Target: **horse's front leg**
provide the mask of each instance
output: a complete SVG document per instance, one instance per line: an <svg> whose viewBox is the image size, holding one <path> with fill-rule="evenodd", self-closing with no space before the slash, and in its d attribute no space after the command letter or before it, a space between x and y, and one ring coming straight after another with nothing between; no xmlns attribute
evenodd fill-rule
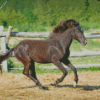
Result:
<svg viewBox="0 0 100 100"><path fill-rule="evenodd" d="M68 66L68 67L73 70L75 79L74 80L74 87L76 87L76 85L78 82L78 77L76 68L70 63L66 65Z"/></svg>
<svg viewBox="0 0 100 100"><path fill-rule="evenodd" d="M78 82L78 77L76 68L72 65L68 59L65 60L64 58L61 62L62 62L70 68L74 73L74 78L75 76L74 83L74 87L76 87L76 85Z"/></svg>
<svg viewBox="0 0 100 100"><path fill-rule="evenodd" d="M58 59L59 58L55 57L53 59L53 63L63 72L63 76L61 78L57 79L57 81L52 85L56 85L55 86L59 83L63 81L63 80L67 74L67 70L66 70Z"/></svg>

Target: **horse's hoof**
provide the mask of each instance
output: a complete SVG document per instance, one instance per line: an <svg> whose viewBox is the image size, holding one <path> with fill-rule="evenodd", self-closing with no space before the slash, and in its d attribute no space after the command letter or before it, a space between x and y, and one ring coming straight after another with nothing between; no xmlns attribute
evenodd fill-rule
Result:
<svg viewBox="0 0 100 100"><path fill-rule="evenodd" d="M44 90L49 90L48 87L43 87Z"/></svg>
<svg viewBox="0 0 100 100"><path fill-rule="evenodd" d="M55 84L51 84L53 86L57 86Z"/></svg>
<svg viewBox="0 0 100 100"><path fill-rule="evenodd" d="M42 86L38 88L45 90L49 90L48 87L44 87Z"/></svg>
<svg viewBox="0 0 100 100"><path fill-rule="evenodd" d="M74 80L74 85L73 83L74 88L76 88L77 84Z"/></svg>
<svg viewBox="0 0 100 100"><path fill-rule="evenodd" d="M50 84L53 86L57 86L57 84L53 83L55 84Z"/></svg>

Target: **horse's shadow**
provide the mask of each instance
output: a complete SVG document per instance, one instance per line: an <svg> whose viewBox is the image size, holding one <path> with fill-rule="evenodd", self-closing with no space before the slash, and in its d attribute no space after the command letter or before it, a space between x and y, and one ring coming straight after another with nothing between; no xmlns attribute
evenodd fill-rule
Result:
<svg viewBox="0 0 100 100"><path fill-rule="evenodd" d="M100 86L96 86L84 85L77 85L77 87L75 89L79 88L83 88L83 90L87 91L91 91L97 89L97 90L100 89ZM73 88L74 90L74 88L73 85L58 85L54 87L61 88L66 87ZM26 87L21 87L16 89L23 89L36 87L38 86L28 86Z"/></svg>
<svg viewBox="0 0 100 100"><path fill-rule="evenodd" d="M78 86L74 89L80 88L84 88L82 89L86 91L91 91L96 89L100 89L100 86L96 86L84 85L76 85ZM73 85L57 85L56 87L62 88L63 87L67 87L74 88Z"/></svg>
<svg viewBox="0 0 100 100"><path fill-rule="evenodd" d="M17 88L15 89L25 89L29 88L38 87L37 85L33 86L30 86ZM49 88L48 87L44 87L45 89L43 90L49 90Z"/></svg>

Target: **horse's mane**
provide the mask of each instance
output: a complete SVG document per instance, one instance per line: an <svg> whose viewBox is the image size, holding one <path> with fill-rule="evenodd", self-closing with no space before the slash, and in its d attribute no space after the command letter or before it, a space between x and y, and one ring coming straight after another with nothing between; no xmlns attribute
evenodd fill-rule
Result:
<svg viewBox="0 0 100 100"><path fill-rule="evenodd" d="M55 32L55 34L60 32L61 33L62 33L69 28L73 27L72 26L72 22L76 23L74 22L77 22L73 19L69 19L65 20L61 20L59 24L55 26L57 27L54 27L53 32L54 34Z"/></svg>
<svg viewBox="0 0 100 100"><path fill-rule="evenodd" d="M50 33L49 38L56 38L54 37L58 35L56 34L61 34L62 33L68 29L73 27L74 26L80 25L79 24L76 20L72 19L69 19L65 20L61 20L59 24L56 25L56 28L55 26L52 33Z"/></svg>

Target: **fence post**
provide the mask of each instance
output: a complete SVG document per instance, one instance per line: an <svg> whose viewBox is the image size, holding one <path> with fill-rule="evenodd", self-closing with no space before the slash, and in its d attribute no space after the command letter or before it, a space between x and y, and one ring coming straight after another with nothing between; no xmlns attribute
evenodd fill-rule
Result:
<svg viewBox="0 0 100 100"><path fill-rule="evenodd" d="M6 48L5 37L1 37L1 50L4 52L2 53L6 53ZM7 64L7 60L6 60L2 62L3 68L2 68L4 72L8 72ZM0 30L1 32L4 31L4 27L2 26L0 26Z"/></svg>
<svg viewBox="0 0 100 100"><path fill-rule="evenodd" d="M8 46L10 35L12 31L13 27L11 26L9 26L8 31L6 35L6 45Z"/></svg>
<svg viewBox="0 0 100 100"><path fill-rule="evenodd" d="M2 37L1 40L1 50L4 52L2 53L6 53L6 48L5 37ZM8 72L7 64L7 60L4 60L2 63L3 67L4 68L2 68L4 72Z"/></svg>

